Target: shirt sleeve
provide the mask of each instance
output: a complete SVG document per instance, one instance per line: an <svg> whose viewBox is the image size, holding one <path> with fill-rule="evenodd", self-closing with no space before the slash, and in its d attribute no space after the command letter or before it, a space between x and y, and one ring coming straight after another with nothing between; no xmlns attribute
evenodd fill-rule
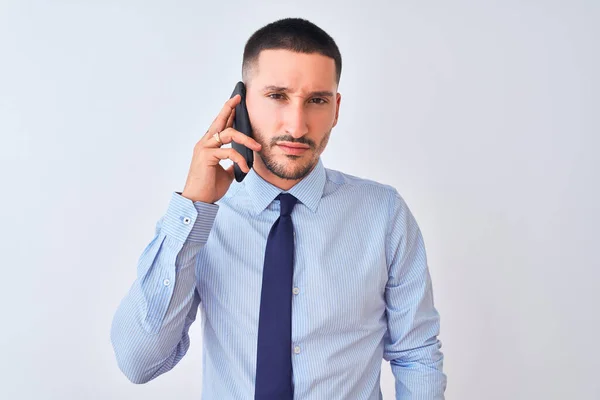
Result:
<svg viewBox="0 0 600 400"><path fill-rule="evenodd" d="M429 272L423 238L415 219L401 196L394 190L391 206L391 219L387 238L386 255L388 262L388 279L385 290L386 312L388 327L384 342L384 359L390 363L395 380L396 400L443 400L448 378L443 372L443 354L440 349L442 344L438 338L440 327L440 316L434 305L431 277Z"/></svg>
<svg viewBox="0 0 600 400"><path fill-rule="evenodd" d="M206 243L219 207L219 205L193 201L182 196L180 192L173 192L166 214L159 219L156 225L154 235L141 254L138 260L136 277L128 292L121 301L113 318L110 335L118 366L131 382L138 383L145 383L170 370L181 360L188 350L190 343L188 332L191 325L195 320L200 301L195 282L195 262L199 251Z"/></svg>

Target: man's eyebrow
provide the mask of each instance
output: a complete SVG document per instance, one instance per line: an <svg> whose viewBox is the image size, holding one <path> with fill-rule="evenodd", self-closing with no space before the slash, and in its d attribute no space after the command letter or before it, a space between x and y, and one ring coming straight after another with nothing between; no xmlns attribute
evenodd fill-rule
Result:
<svg viewBox="0 0 600 400"><path fill-rule="evenodd" d="M289 88L285 87L272 85L268 85L263 88L263 92L273 91L278 92L290 92ZM330 97L334 97L334 93L330 91L314 91L309 93L309 96Z"/></svg>

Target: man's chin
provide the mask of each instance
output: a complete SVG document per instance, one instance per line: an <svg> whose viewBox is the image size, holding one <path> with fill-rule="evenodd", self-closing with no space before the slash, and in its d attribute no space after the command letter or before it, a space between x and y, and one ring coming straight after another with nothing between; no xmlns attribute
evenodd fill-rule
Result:
<svg viewBox="0 0 600 400"><path fill-rule="evenodd" d="M302 178L308 174L311 169L306 160L302 160L302 156L278 155L267 160L263 158L263 162L269 171L281 179L292 180L297 180Z"/></svg>

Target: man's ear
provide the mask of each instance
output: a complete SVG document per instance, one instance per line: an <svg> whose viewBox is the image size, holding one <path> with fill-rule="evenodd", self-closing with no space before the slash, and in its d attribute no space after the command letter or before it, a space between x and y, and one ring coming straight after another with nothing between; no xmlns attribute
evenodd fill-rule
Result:
<svg viewBox="0 0 600 400"><path fill-rule="evenodd" d="M332 128L336 126L338 121L339 115L339 111L341 99L341 94L338 92L336 95L336 111L333 126L332 124Z"/></svg>

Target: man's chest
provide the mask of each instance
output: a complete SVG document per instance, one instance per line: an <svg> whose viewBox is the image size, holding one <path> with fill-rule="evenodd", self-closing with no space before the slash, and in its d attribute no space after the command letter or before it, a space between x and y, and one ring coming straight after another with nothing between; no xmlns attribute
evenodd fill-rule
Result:
<svg viewBox="0 0 600 400"><path fill-rule="evenodd" d="M385 236L386 230L384 217L363 212L340 212L324 216L305 210L293 214L295 236L293 284L290 290L293 297L293 319L307 323L295 323L296 334L308 334L316 330L333 334L352 328L360 329L372 322L379 321L385 306L384 293L387 280L387 268L385 246ZM245 215L237 215L235 210L224 208L216 220L207 243L199 254L196 267L197 286L207 318L213 323L229 325L232 320L252 334L258 325L263 268L266 244L270 229L277 216L276 212L264 215L260 218L249 218ZM297 332L303 329L307 332Z"/></svg>

